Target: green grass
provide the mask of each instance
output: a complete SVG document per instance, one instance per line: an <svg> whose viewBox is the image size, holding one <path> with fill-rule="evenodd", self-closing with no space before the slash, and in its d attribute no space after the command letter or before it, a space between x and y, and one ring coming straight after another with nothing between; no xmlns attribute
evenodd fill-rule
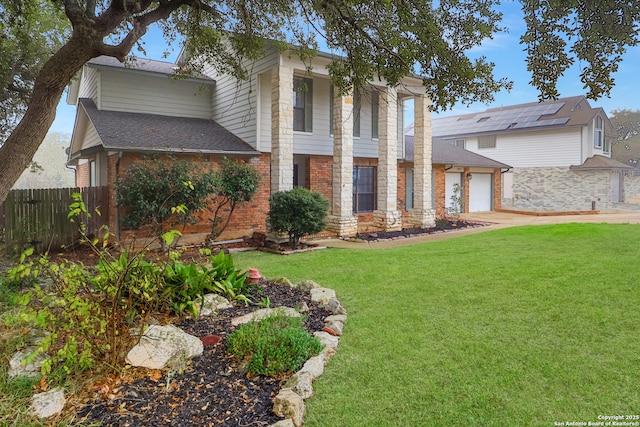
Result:
<svg viewBox="0 0 640 427"><path fill-rule="evenodd" d="M258 267L266 277L285 276L293 280L311 279L336 290L349 315L339 351L315 385L315 395L308 402L305 426L552 426L554 422L597 421L598 415L640 414L640 300L639 225L567 224L512 228L387 250L324 250L285 257L261 253L244 253L234 256L238 268Z"/></svg>

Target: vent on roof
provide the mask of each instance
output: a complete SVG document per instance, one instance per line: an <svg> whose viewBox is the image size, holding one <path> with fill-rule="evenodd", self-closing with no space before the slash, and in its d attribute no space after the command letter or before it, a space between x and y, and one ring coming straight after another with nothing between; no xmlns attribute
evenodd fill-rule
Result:
<svg viewBox="0 0 640 427"><path fill-rule="evenodd" d="M477 121L478 123L483 122L485 122L489 120L490 118L489 116L485 116L483 117L482 117Z"/></svg>

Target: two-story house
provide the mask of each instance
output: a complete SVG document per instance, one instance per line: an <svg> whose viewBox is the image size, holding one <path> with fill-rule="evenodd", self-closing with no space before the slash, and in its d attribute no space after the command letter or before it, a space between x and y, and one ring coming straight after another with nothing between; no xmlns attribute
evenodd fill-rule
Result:
<svg viewBox="0 0 640 427"><path fill-rule="evenodd" d="M305 64L291 53L269 49L264 57L250 64L251 75L249 81L240 81L206 66L203 76L185 79L173 79L176 64L139 59L124 65L112 58L102 57L89 61L69 89L68 102L78 107L70 151L70 163L77 166L77 183L81 186L112 186L119 172L145 155L169 153L215 164L225 156L247 160L263 174L263 185L255 200L235 212L229 229L232 233L242 235L254 230L265 231L270 194L300 185L321 193L330 201L329 232L339 235L354 235L359 224L367 223L385 230L394 230L409 226L432 226L436 217L432 198L431 121L428 101L420 78L406 77L398 87L389 87L382 81L374 81L356 93L341 95L332 87L326 67L333 57L322 53ZM404 204L405 174L398 168L404 158L403 103L407 98L414 101L415 136L411 169L411 205ZM109 209L110 226L119 230L118 213L113 202Z"/></svg>
<svg viewBox="0 0 640 427"><path fill-rule="evenodd" d="M608 210L616 208L621 202L637 200L640 194L637 169L611 159L611 143L614 131L605 112L600 108L593 108L584 96L576 96L540 103L536 102L488 109L484 112L433 119L433 143L445 142L510 165L512 169L502 174L503 208L539 211L567 211ZM447 179L460 180L459 176L447 175Z"/></svg>

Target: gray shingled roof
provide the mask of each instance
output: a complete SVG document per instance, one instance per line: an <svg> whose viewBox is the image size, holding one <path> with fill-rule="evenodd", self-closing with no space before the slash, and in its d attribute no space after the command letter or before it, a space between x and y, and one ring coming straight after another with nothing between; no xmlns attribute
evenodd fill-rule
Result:
<svg viewBox="0 0 640 427"><path fill-rule="evenodd" d="M174 63L130 56L124 63L115 58L107 56L99 56L101 57L94 58L87 63L90 65L134 70L137 71L142 71L166 75L175 75L179 67ZM188 77L195 79L213 81L213 79L203 75L198 74Z"/></svg>
<svg viewBox="0 0 640 427"><path fill-rule="evenodd" d="M598 169L603 170L639 170L633 166L620 162L614 159L609 158L601 155L595 155L586 159L582 165L576 166L571 166L570 169L579 170L594 170Z"/></svg>
<svg viewBox="0 0 640 427"><path fill-rule="evenodd" d="M145 152L165 152L215 154L238 154L256 155L260 154L247 143L217 123L211 120L191 118L163 116L150 114L98 110L92 100L84 98L79 100L80 105L87 114L101 139L103 147L110 150Z"/></svg>
<svg viewBox="0 0 640 427"><path fill-rule="evenodd" d="M511 166L472 152L461 147L455 146L440 139L434 139L432 143L432 164L442 164L469 167L476 167L510 169ZM414 136L405 136L406 161L414 161Z"/></svg>

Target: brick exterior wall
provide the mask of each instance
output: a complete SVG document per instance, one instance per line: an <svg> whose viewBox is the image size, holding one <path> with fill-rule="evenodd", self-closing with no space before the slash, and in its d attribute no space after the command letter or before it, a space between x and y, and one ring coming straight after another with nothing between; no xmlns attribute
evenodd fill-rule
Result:
<svg viewBox="0 0 640 427"><path fill-rule="evenodd" d="M76 182L76 186L81 187L79 188L89 187L90 183L90 173L89 166L90 166L89 162L88 162L77 165L75 175Z"/></svg>
<svg viewBox="0 0 640 427"><path fill-rule="evenodd" d="M231 160L247 161L257 169L261 176L260 189L251 201L237 206L225 231L217 240L225 240L250 235L255 231L266 232L266 218L269 207L270 187L270 154L263 154L260 156L249 159L245 156L236 158L230 156ZM118 163L118 155L110 156L108 160L110 189L112 206L115 206L115 192L114 185L117 168L121 173L136 162L142 161L143 156L136 154L124 154ZM211 229L210 219L214 215L208 210L204 210L197 215L198 224L192 226L188 226L183 230L179 228L184 233L209 233ZM218 169L224 156L206 156L189 155L175 157L190 160L203 166ZM109 211L109 223L112 230L116 229L117 220L116 215L116 208ZM125 230L121 235L126 236L137 234L144 235L144 232L133 230ZM229 212L229 208L224 208L223 213ZM125 213L121 210L120 215Z"/></svg>
<svg viewBox="0 0 640 427"><path fill-rule="evenodd" d="M333 158L329 156L309 156L307 159L307 177L306 181L308 189L321 194L331 203L332 198L332 185L333 163Z"/></svg>
<svg viewBox="0 0 640 427"><path fill-rule="evenodd" d="M435 186L434 197L435 201L436 217L440 217L446 214L446 189L445 178L446 176L445 165L433 165L433 169L435 173Z"/></svg>

